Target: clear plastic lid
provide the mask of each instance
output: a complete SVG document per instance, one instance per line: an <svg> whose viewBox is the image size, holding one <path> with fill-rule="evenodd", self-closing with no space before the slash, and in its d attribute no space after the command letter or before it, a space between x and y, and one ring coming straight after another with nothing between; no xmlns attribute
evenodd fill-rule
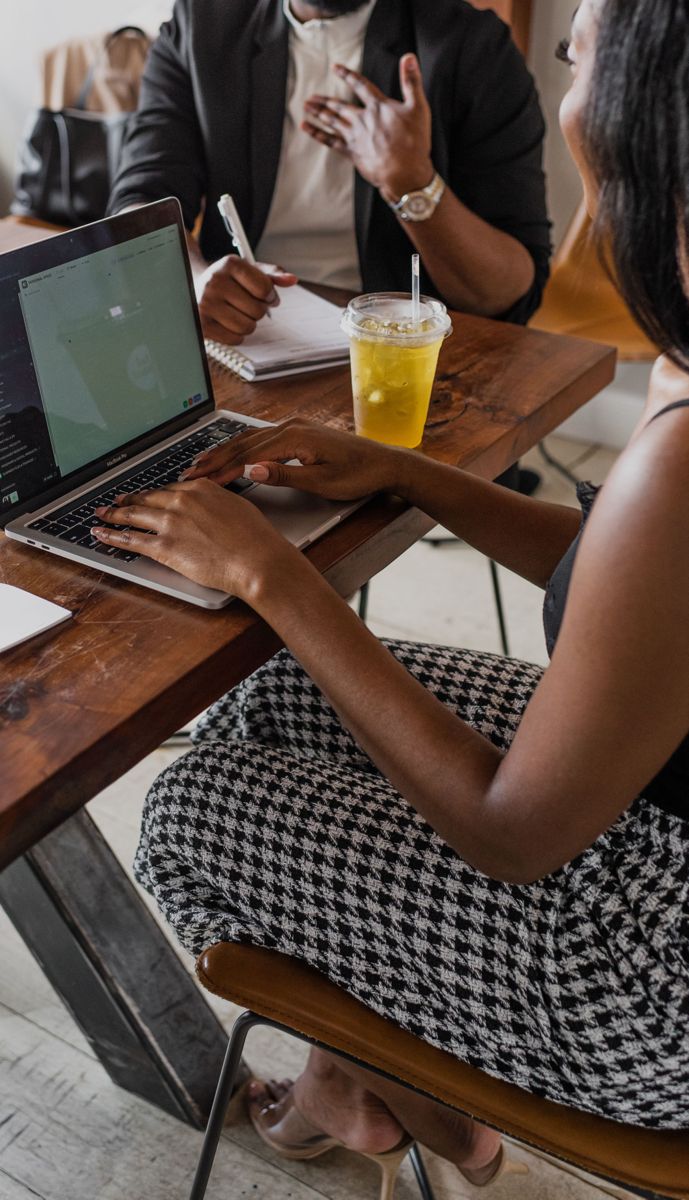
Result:
<svg viewBox="0 0 689 1200"><path fill-rule="evenodd" d="M452 327L445 305L440 301L421 295L419 322L413 322L411 308L411 295L407 293L388 292L362 295L350 301L341 321L341 328L352 338L399 346L423 346L447 337L451 331Z"/></svg>

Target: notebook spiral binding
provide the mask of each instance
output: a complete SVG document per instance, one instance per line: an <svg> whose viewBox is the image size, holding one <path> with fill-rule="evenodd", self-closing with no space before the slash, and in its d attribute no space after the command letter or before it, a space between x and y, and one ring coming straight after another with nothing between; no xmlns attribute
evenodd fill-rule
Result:
<svg viewBox="0 0 689 1200"><path fill-rule="evenodd" d="M205 345L208 356L221 365L239 375L251 368L250 361L245 355L235 348L211 339L205 339Z"/></svg>

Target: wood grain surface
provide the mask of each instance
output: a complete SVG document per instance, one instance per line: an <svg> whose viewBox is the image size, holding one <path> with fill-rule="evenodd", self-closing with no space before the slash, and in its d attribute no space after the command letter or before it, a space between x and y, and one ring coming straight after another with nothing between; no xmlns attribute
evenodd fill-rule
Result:
<svg viewBox="0 0 689 1200"><path fill-rule="evenodd" d="M237 602L218 612L208 612L2 538L0 542L0 579L60 603L75 613L68 624L5 653L0 660L0 869L145 756L185 722L268 659L280 647L277 637L247 607ZM453 334L442 350L422 452L489 478L497 475L612 380L615 352L596 344L455 314ZM395 559L432 527L429 519L395 499L375 498L308 550L308 555L342 595L348 595ZM351 430L351 393L348 369L337 369L251 385L220 369L213 374L218 405L274 421L298 415ZM10 220L0 222L0 251L48 232Z"/></svg>

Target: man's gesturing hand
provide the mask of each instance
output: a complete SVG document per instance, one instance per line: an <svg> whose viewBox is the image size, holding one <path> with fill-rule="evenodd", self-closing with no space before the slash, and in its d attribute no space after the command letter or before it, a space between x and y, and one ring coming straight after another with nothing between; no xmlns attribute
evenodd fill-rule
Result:
<svg viewBox="0 0 689 1200"><path fill-rule="evenodd" d="M291 286L297 282L297 277L274 266L252 265L236 255L229 255L212 264L196 279L195 286L204 335L225 344L236 345L255 330L257 322L264 317L268 309L280 303L275 287Z"/></svg>
<svg viewBox="0 0 689 1200"><path fill-rule="evenodd" d="M431 111L425 95L418 61L414 54L405 54L400 61L401 102L387 97L365 77L341 65L333 69L352 90L360 103L354 104L323 95L314 95L305 104L306 117L301 128L316 140L350 159L361 175L375 187L382 190L388 199L396 200L407 191L423 188L431 182L434 172L431 157Z"/></svg>

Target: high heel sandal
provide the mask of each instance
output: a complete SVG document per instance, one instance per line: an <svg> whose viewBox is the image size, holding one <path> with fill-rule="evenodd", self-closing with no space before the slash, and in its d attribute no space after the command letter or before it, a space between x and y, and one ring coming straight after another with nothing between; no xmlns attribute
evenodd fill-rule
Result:
<svg viewBox="0 0 689 1200"><path fill-rule="evenodd" d="M381 1188L379 1200L394 1200L395 1183L401 1166L414 1143L413 1138L406 1136L398 1146L384 1153L378 1154L363 1154L362 1156L377 1164L381 1171Z"/></svg>
<svg viewBox="0 0 689 1200"><path fill-rule="evenodd" d="M261 1119L277 1106L280 1101L261 1105L249 1098L247 1106L251 1121L260 1138L273 1150L282 1157L294 1161L305 1161L314 1159L336 1148L349 1149L338 1139L326 1134L301 1113L292 1101L281 1121L270 1128ZM400 1167L413 1144L413 1139L406 1135L400 1143L387 1152L377 1154L361 1152L361 1156L375 1163L381 1171L381 1188L379 1200L394 1200L395 1184ZM282 1136L275 1137L273 1131L290 1123L291 1131L283 1130Z"/></svg>
<svg viewBox="0 0 689 1200"><path fill-rule="evenodd" d="M495 1158L483 1168L472 1170L458 1166L457 1169L465 1180L474 1187L481 1188L491 1185L504 1175L509 1174L523 1175L530 1173L527 1165L517 1160L508 1158L503 1144L501 1144Z"/></svg>
<svg viewBox="0 0 689 1200"><path fill-rule="evenodd" d="M312 1160L336 1148L349 1149L340 1140L323 1132L299 1111L292 1099L286 1110L284 1117L271 1128L261 1118L277 1107L281 1100L260 1104L247 1096L247 1107L251 1121L260 1138L275 1152L285 1159L303 1161ZM523 1175L529 1173L528 1165L508 1157L502 1143L493 1160L484 1167L476 1169L456 1168L466 1182L477 1188L485 1188L507 1174ZM413 1139L406 1134L400 1143L387 1152L377 1154L356 1152L378 1165L381 1171L381 1188L379 1200L394 1200L395 1184L401 1165L414 1143ZM274 1131L291 1124L290 1132L283 1128L281 1136L274 1137ZM242 1090L246 1094L248 1082Z"/></svg>

